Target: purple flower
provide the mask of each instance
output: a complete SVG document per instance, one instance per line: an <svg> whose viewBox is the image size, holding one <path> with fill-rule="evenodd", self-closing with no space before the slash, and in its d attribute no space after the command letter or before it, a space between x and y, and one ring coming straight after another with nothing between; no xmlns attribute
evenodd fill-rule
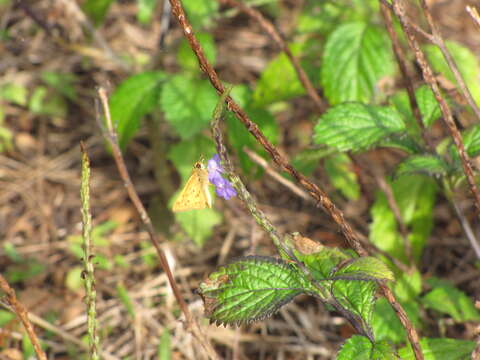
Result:
<svg viewBox="0 0 480 360"><path fill-rule="evenodd" d="M208 178L211 183L215 186L216 194L221 197L227 200L237 195L237 193L230 182L221 175L225 172L221 165L219 155L215 154L208 162L207 168L208 170Z"/></svg>

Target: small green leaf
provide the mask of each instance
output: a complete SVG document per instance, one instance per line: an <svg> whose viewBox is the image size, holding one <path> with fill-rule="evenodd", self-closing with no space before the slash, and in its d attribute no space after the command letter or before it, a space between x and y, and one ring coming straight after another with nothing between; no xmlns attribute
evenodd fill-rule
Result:
<svg viewBox="0 0 480 360"><path fill-rule="evenodd" d="M347 101L369 102L376 91L377 82L383 77L392 74L394 70L394 64L389 43L383 29L361 22L343 23L328 37L323 56L323 62L321 72L321 81L327 98L332 106Z"/></svg>
<svg viewBox="0 0 480 360"><path fill-rule="evenodd" d="M155 9L157 5L157 0L137 0L138 6L137 19L140 23L145 25L150 23L151 20L153 15L154 15Z"/></svg>
<svg viewBox="0 0 480 360"><path fill-rule="evenodd" d="M182 139L188 139L195 135L208 126L214 109L218 100L217 94L208 81L204 80L200 80L187 75L175 75L164 85L161 95L160 101L161 107L165 114L166 119L176 131Z"/></svg>
<svg viewBox="0 0 480 360"><path fill-rule="evenodd" d="M423 85L415 91L415 96L417 101L424 125L429 128L441 115L441 111L437 101L431 89L427 85Z"/></svg>
<svg viewBox="0 0 480 360"><path fill-rule="evenodd" d="M333 186L337 189L347 198L351 200L357 200L360 195L360 187L358 183L356 173L352 169L353 166L349 157L345 154L338 154L328 157L325 161L325 170L330 178Z"/></svg>
<svg viewBox="0 0 480 360"><path fill-rule="evenodd" d="M475 348L476 342L472 341L444 338L424 338L419 342L424 356L424 360L465 360L471 358L471 354ZM415 360L416 358L410 346L409 345L399 350L399 354L402 360Z"/></svg>
<svg viewBox="0 0 480 360"><path fill-rule="evenodd" d="M5 310L0 310L0 326L1 328L5 328L7 324L11 321L15 319L15 314Z"/></svg>
<svg viewBox="0 0 480 360"><path fill-rule="evenodd" d="M179 47L177 55L177 61L184 69L189 71L200 72L199 64L197 58L193 52L187 40L183 39ZM212 66L216 65L215 64L216 56L216 50L215 43L214 39L212 35L208 33L197 33L196 35L197 39L200 43L207 59Z"/></svg>
<svg viewBox="0 0 480 360"><path fill-rule="evenodd" d="M314 129L314 142L318 144L324 144L335 148L341 151L355 150L353 151L364 150L374 145L388 136L405 130L405 125L401 117L400 113L391 107L384 107L361 104L362 103L344 103L329 109L326 113L322 115Z"/></svg>
<svg viewBox="0 0 480 360"><path fill-rule="evenodd" d="M85 285L84 284L84 283L81 276L83 269L84 268L77 266L79 267L76 267L70 268L66 275L65 280L65 286L69 289L76 292Z"/></svg>
<svg viewBox="0 0 480 360"><path fill-rule="evenodd" d="M91 18L96 26L100 25L103 21L107 13L110 6L115 0L88 0L82 4L82 8L87 15Z"/></svg>
<svg viewBox="0 0 480 360"><path fill-rule="evenodd" d="M135 310L132 299L131 298L127 290L123 284L119 283L116 285L117 295L120 300L125 307L128 313L131 317L132 319L135 318Z"/></svg>
<svg viewBox="0 0 480 360"><path fill-rule="evenodd" d="M43 71L41 74L42 81L54 89L59 93L63 95L70 100L74 101L77 98L75 89L73 85L76 79L75 75L70 73L62 73L47 71Z"/></svg>
<svg viewBox="0 0 480 360"><path fill-rule="evenodd" d="M379 342L373 343L366 337L358 335L352 335L343 345L336 357L337 360L349 360L353 359L358 360L396 360L398 359L393 348L386 342Z"/></svg>
<svg viewBox="0 0 480 360"><path fill-rule="evenodd" d="M305 265L309 270L315 280L319 281L323 281L328 278L330 278L333 271L337 265L341 262L352 259L352 258L348 253L336 248L324 247L320 247L321 251L311 254L306 255L298 253L297 256Z"/></svg>
<svg viewBox="0 0 480 360"><path fill-rule="evenodd" d="M480 153L480 125L476 125L471 128L463 133L462 135L466 152L467 152L470 157L475 157L479 155Z"/></svg>
<svg viewBox="0 0 480 360"><path fill-rule="evenodd" d="M136 133L140 125L142 117L153 110L157 103L160 92L162 82L166 80L167 76L162 72L157 71L155 72L145 72L129 77L120 84L110 97L110 108L112 120L117 125L117 132L119 136L119 144L124 149L128 142Z"/></svg>
<svg viewBox="0 0 480 360"><path fill-rule="evenodd" d="M416 297L421 294L422 288L422 277L419 271L415 270L414 272L408 273L402 271L398 271L395 282L392 287L395 294L398 300L407 303L407 302L416 301Z"/></svg>
<svg viewBox="0 0 480 360"><path fill-rule="evenodd" d="M213 18L218 15L218 2L215 0L183 0L182 3L188 18L194 29L197 29L201 27L208 26L212 23Z"/></svg>
<svg viewBox="0 0 480 360"><path fill-rule="evenodd" d="M305 90L291 62L285 54L281 53L270 62L262 72L256 86L253 96L255 106L261 107L279 101L285 100L305 94ZM296 44L290 47L293 54L298 57L301 52L301 46Z"/></svg>
<svg viewBox="0 0 480 360"><path fill-rule="evenodd" d="M399 176L409 174L423 174L431 176L443 176L449 173L449 165L441 158L437 156L431 155L415 155L407 158L400 163L397 167L395 172L395 176Z"/></svg>
<svg viewBox="0 0 480 360"><path fill-rule="evenodd" d="M451 316L456 322L471 321L480 321L480 313L476 308L471 298L454 286L444 281L432 281L435 279L430 279L429 282L435 287L422 298L422 303L427 308L436 310L442 313L445 313Z"/></svg>
<svg viewBox="0 0 480 360"><path fill-rule="evenodd" d="M435 201L437 188L433 180L424 176L414 175L407 175L399 178L392 182L392 189L403 219L404 223L410 227L411 232L407 239L411 242L414 259L419 259L424 246L433 226L433 208ZM384 251L402 261L406 261L404 245L403 241L397 229L397 224L393 213L389 206L385 196L382 192L378 192L376 200L374 204L371 208L371 215L373 220L370 226L370 232L369 237L370 241Z"/></svg>
<svg viewBox="0 0 480 360"><path fill-rule="evenodd" d="M309 290L310 286L301 273L295 267L275 258L256 256L247 256L236 260L231 263L221 267L200 284L199 292L204 302L206 316L213 322L220 324L240 324L263 319L275 313L282 306L290 301L296 296Z"/></svg>
<svg viewBox="0 0 480 360"><path fill-rule="evenodd" d="M342 267L334 273L333 277L338 277L363 280L388 280L392 281L395 280L394 276L392 272L387 266L387 265L378 259L373 257L360 257L353 260L346 265Z"/></svg>
<svg viewBox="0 0 480 360"><path fill-rule="evenodd" d="M476 55L468 48L456 42L450 41L446 41L446 45L451 55L456 63L463 78L473 97L477 104L480 103L480 84L478 80L478 75L480 72L480 66ZM428 58L434 70L444 76L449 80L456 83L455 79L439 48L435 45L431 45L429 44L424 47Z"/></svg>
<svg viewBox="0 0 480 360"><path fill-rule="evenodd" d="M47 88L43 86L37 86L34 90L30 98L28 106L30 111L36 114L61 117L65 117L67 112L67 105L64 98L58 94L54 92L49 92Z"/></svg>
<svg viewBox="0 0 480 360"><path fill-rule="evenodd" d="M167 328L164 328L159 342L157 356L158 360L171 360L172 356L172 352L171 337L170 333Z"/></svg>
<svg viewBox="0 0 480 360"><path fill-rule="evenodd" d="M28 91L26 87L22 85L13 83L6 83L0 87L0 99L10 102L17 105L24 106L27 104Z"/></svg>

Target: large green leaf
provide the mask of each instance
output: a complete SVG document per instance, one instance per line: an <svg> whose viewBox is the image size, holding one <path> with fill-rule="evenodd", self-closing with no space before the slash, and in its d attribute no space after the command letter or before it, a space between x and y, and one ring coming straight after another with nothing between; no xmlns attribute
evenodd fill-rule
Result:
<svg viewBox="0 0 480 360"><path fill-rule="evenodd" d="M297 268L283 261L273 258L258 256L246 256L221 267L200 284L199 291L204 303L206 316L213 322L220 324L240 324L253 321L260 320L273 314L282 306L301 293L309 291L310 287L303 275Z"/></svg>
<svg viewBox="0 0 480 360"><path fill-rule="evenodd" d="M383 77L392 74L395 68L389 43L383 29L362 22L341 24L328 38L323 56L323 62L321 72L321 81L327 98L332 105L347 101L369 102L376 91L377 82Z"/></svg>
<svg viewBox="0 0 480 360"><path fill-rule="evenodd" d="M444 338L424 338L419 342L424 356L424 360L466 360L471 358L471 354L475 347L475 342L473 341ZM402 360L415 360L416 358L410 346L409 345L399 350L399 354Z"/></svg>
<svg viewBox="0 0 480 360"><path fill-rule="evenodd" d="M404 160L398 165L396 170L395 175L398 176L409 174L425 174L431 176L442 176L446 175L449 171L449 165L441 158L437 156L433 155L416 155L408 157Z"/></svg>
<svg viewBox="0 0 480 360"><path fill-rule="evenodd" d="M480 66L477 57L469 48L452 41L447 41L446 45L456 63L463 78L477 104L480 103L480 83L478 80L478 75L480 72ZM439 48L435 45L431 45L429 44L424 47L428 58L435 71L441 74L451 81L455 83L455 79Z"/></svg>
<svg viewBox="0 0 480 360"><path fill-rule="evenodd" d="M456 322L469 321L480 321L480 312L475 306L472 299L459 289L449 283L432 278L429 282L434 288L424 296L423 296L421 301L426 308L433 309L451 316Z"/></svg>
<svg viewBox="0 0 480 360"><path fill-rule="evenodd" d="M373 343L366 337L358 335L352 335L343 345L336 357L337 360L349 360L353 359L358 360L394 360L398 359L393 348L386 342L379 342Z"/></svg>
<svg viewBox="0 0 480 360"><path fill-rule="evenodd" d="M353 151L364 150L373 146L390 135L401 132L405 130L405 125L399 112L392 107L385 107L368 105L360 103L344 103L331 108L324 114L320 118L314 130L314 142L318 144L322 144L330 146L342 151L355 150Z"/></svg>
<svg viewBox="0 0 480 360"><path fill-rule="evenodd" d="M112 120L116 125L119 138L119 144L123 149L128 142L136 133L140 125L143 116L152 111L157 104L162 84L168 76L164 73L159 71L154 72L146 72L135 75L128 78L121 83L112 94L110 98L110 109Z"/></svg>
<svg viewBox="0 0 480 360"><path fill-rule="evenodd" d="M433 207L435 200L437 188L433 180L424 176L416 175L398 177L391 185L404 222L410 228L411 232L408 237L408 241L410 241L414 257L418 260L433 226ZM370 226L370 231L369 238L376 246L402 261L406 261L404 245L403 241L397 229L397 225L394 214L390 208L385 195L378 191L376 200L371 209L372 222Z"/></svg>
<svg viewBox="0 0 480 360"><path fill-rule="evenodd" d="M188 75L174 75L163 87L160 99L161 107L165 114L166 119L176 131L182 139L188 139L195 135L208 126L214 109L218 100L217 94L208 81L204 80L200 80Z"/></svg>

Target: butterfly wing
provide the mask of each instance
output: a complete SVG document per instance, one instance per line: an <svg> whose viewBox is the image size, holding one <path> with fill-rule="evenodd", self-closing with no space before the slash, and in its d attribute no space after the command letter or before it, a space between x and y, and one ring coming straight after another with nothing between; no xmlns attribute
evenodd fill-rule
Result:
<svg viewBox="0 0 480 360"><path fill-rule="evenodd" d="M187 211L191 210L207 208L212 208L212 203L211 196L208 187L208 173L205 169L202 164L198 165L198 163L195 165L191 175L182 191L174 203L172 210L175 212Z"/></svg>

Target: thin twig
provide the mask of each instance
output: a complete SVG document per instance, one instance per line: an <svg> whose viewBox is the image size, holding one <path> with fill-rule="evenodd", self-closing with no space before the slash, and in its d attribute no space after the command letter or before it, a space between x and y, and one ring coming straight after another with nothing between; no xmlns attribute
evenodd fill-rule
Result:
<svg viewBox="0 0 480 360"><path fill-rule="evenodd" d="M418 104L415 95L415 91L413 81L408 67L406 58L397 35L394 29L391 14L387 5L381 1L380 4L382 13L388 33L390 37L394 54L405 84L410 105L425 144L430 150L434 149L433 145L427 135Z"/></svg>
<svg viewBox="0 0 480 360"><path fill-rule="evenodd" d="M466 6L466 10L472 18L475 24L480 28L480 16L477 10L474 6Z"/></svg>
<svg viewBox="0 0 480 360"><path fill-rule="evenodd" d="M460 207L455 201L452 197L450 201L460 222L466 236L475 252L477 259L480 259L480 245L465 215Z"/></svg>
<svg viewBox="0 0 480 360"><path fill-rule="evenodd" d="M480 110L473 97L461 74L455 61L451 55L439 30L433 19L433 17L425 0L419 0L428 23L431 29L432 35L434 39L434 44L438 46L455 78L463 95L474 112L476 116L478 121L480 121Z"/></svg>
<svg viewBox="0 0 480 360"><path fill-rule="evenodd" d="M231 97L227 97L226 101L230 110L234 113L238 120L242 122L247 129L270 155L276 164L282 169L290 174L324 209L332 218L340 228L349 246L362 256L367 256L368 252L364 248L353 231L350 225L345 221L343 214L334 204L323 190L295 169L278 151L268 140L258 127L238 105ZM186 16L182 6L180 0L169 0L172 6L172 11L180 25L186 38L197 58L201 69L208 77L212 85L220 95L224 93L225 89L216 72L206 58L203 50L200 45ZM401 306L396 300L391 290L384 284L379 285L385 296L392 306L402 324L406 328L408 339L412 346L417 360L423 359L419 342L418 334Z"/></svg>
<svg viewBox="0 0 480 360"><path fill-rule="evenodd" d="M311 203L313 200L305 191L301 189L295 184L286 178L281 175L269 165L267 161L263 158L251 150L244 146L243 150L248 156L251 160L261 166L265 171L269 175L278 182L290 190L296 195L305 200Z"/></svg>
<svg viewBox="0 0 480 360"><path fill-rule="evenodd" d="M300 81L308 94L315 104L319 112L322 113L326 110L326 103L321 99L312 83L303 69L298 59L294 56L285 40L283 38L280 33L271 22L267 19L257 10L243 3L233 0L218 0L220 3L227 4L240 10L258 22L258 23L264 30L274 41L277 45L285 54L290 61L294 68Z"/></svg>
<svg viewBox="0 0 480 360"><path fill-rule="evenodd" d="M170 286L179 305L185 317L187 330L198 340L208 355L210 359L218 359L218 356L208 339L204 328L203 330L190 312L186 303L181 294L166 257L161 247L150 218L140 199L138 194L132 182L122 155L118 142L117 134L114 128L110 114L106 92L103 88L99 88L98 92L106 120L107 130L103 132L106 139L107 139L112 149L113 156L127 192L149 234L150 239L156 250L160 260L160 264L167 276Z"/></svg>
<svg viewBox="0 0 480 360"><path fill-rule="evenodd" d="M29 319L27 310L22 303L18 301L15 292L9 285L5 278L0 274L0 288L6 295L6 299L9 304L17 316L23 324L33 346L35 352L40 360L47 360L47 357L40 345L40 343L36 335L34 328Z"/></svg>
<svg viewBox="0 0 480 360"><path fill-rule="evenodd" d="M89 158L82 141L80 144L82 155L81 191L80 191L82 207L81 209L82 215L82 234L83 244L84 280L86 295L85 301L87 306L87 329L89 344L89 359L94 360L99 359L99 340L97 332L96 305L96 288L94 271L91 233L92 231L92 219L90 211L90 165Z"/></svg>
<svg viewBox="0 0 480 360"><path fill-rule="evenodd" d="M426 59L425 55L421 49L419 44L412 32L402 4L400 0L393 0L393 10L398 18L407 38L408 44L415 54L416 60L421 69L424 80L431 88L443 114L443 120L446 124L455 145L459 153L463 169L468 181L470 189L473 195L476 208L480 213L480 194L476 185L473 173L471 162L469 157L465 150L464 144L460 133L454 121L451 109L441 94L437 81L429 64Z"/></svg>

